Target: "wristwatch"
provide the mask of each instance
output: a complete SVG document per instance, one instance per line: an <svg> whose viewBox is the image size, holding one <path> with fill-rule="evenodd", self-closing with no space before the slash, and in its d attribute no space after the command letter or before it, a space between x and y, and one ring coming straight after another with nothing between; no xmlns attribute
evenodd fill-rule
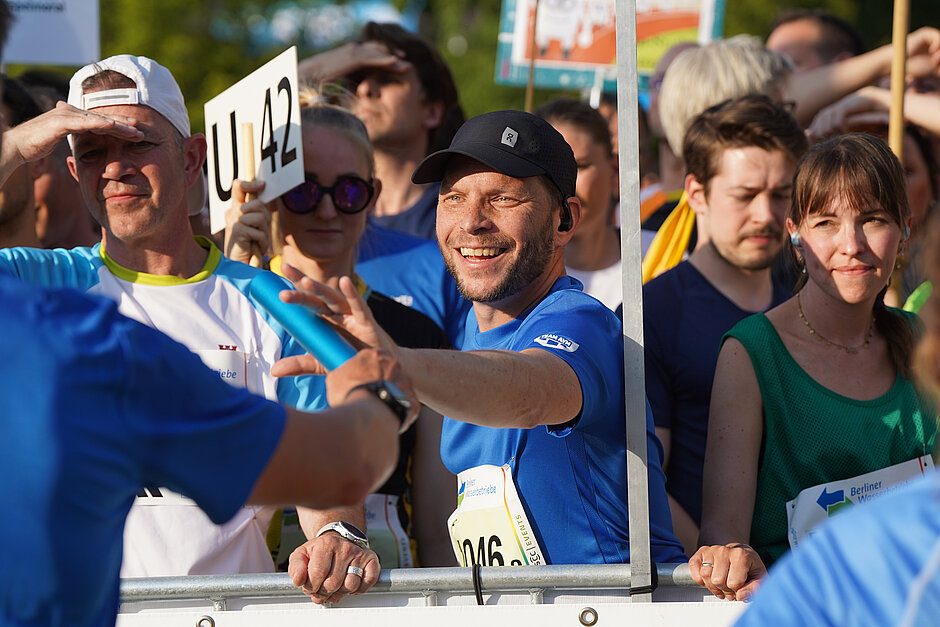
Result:
<svg viewBox="0 0 940 627"><path fill-rule="evenodd" d="M355 390L360 389L365 389L371 392L380 400L388 406L398 419L400 424L403 424L411 408L411 403L401 390L397 386L391 382L386 380L379 380L359 385L351 389L350 393Z"/></svg>
<svg viewBox="0 0 940 627"><path fill-rule="evenodd" d="M364 532L350 523L342 521L336 521L323 526L316 534L316 538L324 534L331 531L336 533L348 541L364 549L370 549L368 538Z"/></svg>

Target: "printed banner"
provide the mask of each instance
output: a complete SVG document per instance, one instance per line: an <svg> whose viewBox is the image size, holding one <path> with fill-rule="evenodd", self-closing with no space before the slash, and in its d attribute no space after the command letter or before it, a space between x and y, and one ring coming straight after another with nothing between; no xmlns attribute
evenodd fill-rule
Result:
<svg viewBox="0 0 940 627"><path fill-rule="evenodd" d="M539 0L536 13L536 0L504 0L502 6L495 78L498 84L527 85L530 62L535 52L535 85L539 87L569 89L600 87L610 91L615 90L616 74L616 45L615 0ZM637 57L642 89L660 57L670 46L682 41L707 41L719 37L723 28L724 0L636 0Z"/></svg>

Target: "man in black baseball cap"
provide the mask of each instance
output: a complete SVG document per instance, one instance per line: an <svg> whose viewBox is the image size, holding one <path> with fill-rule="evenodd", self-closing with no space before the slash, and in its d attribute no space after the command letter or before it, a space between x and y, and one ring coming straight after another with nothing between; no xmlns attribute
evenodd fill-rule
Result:
<svg viewBox="0 0 940 627"><path fill-rule="evenodd" d="M457 558L462 565L519 565L629 562L622 335L619 319L597 300L583 293L579 281L566 276L563 251L580 221L581 207L575 193L577 166L571 149L550 123L524 112L499 111L472 118L457 132L449 148L426 157L412 176L416 183L441 181L436 233L441 251L464 296L473 302L461 352L398 348L376 325L351 281L344 278L340 284L346 302L330 299L330 304L303 292L291 292L290 300L333 309L348 331L368 343L379 344L397 356L413 380L421 402L445 416L441 442L442 460L458 477L458 507L447 523ZM652 556L657 563L685 561L678 541L673 538L661 462L662 454L648 409L647 420Z"/></svg>
<svg viewBox="0 0 940 627"><path fill-rule="evenodd" d="M442 182L438 207L437 232L442 254L464 297L476 303L493 303L509 297L524 309L545 295L555 280L565 274L562 247L569 240L580 217L580 204L574 193L577 169L572 150L557 131L542 119L522 111L497 111L474 117L461 127L448 149L431 154L421 162L412 177L416 183ZM469 192L479 193L485 190L511 194L501 199L497 197L481 198L480 212L467 214ZM486 224L461 226L456 224L472 215ZM514 314L522 312L511 304L508 309ZM526 237L516 237L514 227L522 232ZM513 206L512 212L494 210ZM498 224L493 221L493 213L499 213Z"/></svg>

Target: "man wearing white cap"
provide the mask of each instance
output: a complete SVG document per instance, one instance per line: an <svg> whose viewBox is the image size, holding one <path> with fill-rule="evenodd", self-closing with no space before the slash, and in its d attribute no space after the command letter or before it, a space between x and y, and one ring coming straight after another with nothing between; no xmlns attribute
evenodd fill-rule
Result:
<svg viewBox="0 0 940 627"><path fill-rule="evenodd" d="M93 247L68 250L6 249L0 257L0 268L28 281L52 287L71 287L112 298L118 303L120 312L163 332L191 349L224 380L289 405L308 410L325 407L327 401L312 390L309 377L277 379L270 375L270 366L280 357L304 352L280 325L255 306L246 293L248 283L260 270L226 259L209 240L193 236L188 215L187 192L200 175L207 151L203 134L192 134L182 94L169 71L149 58L119 55L82 68L71 79L68 105L61 103L53 110L5 134L0 159L0 178L22 163L43 157L67 134L73 149L68 166L79 183L85 204L103 228L103 241ZM192 502L157 486L142 491L129 517L125 534L124 577L273 571L273 564L265 539L272 512L262 508L246 508L224 525L214 525ZM329 584L324 583L323 598L367 588L377 579L379 567L373 552L337 537L327 558ZM205 456L226 456L226 450L206 449ZM321 582L304 582L317 591Z"/></svg>

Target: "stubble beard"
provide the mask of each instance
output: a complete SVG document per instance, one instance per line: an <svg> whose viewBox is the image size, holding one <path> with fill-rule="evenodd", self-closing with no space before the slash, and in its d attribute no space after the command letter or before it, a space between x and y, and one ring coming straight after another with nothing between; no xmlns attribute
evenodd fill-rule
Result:
<svg viewBox="0 0 940 627"><path fill-rule="evenodd" d="M490 303L500 301L521 292L539 277L550 264L554 251L554 238L549 226L539 225L537 232L526 234L533 237L526 237L527 243L518 246L519 254L516 260L497 284L474 291L472 287L460 277L454 257L460 252L451 247L446 250L441 244L442 253L448 270L455 280L458 289L462 296L471 302Z"/></svg>

